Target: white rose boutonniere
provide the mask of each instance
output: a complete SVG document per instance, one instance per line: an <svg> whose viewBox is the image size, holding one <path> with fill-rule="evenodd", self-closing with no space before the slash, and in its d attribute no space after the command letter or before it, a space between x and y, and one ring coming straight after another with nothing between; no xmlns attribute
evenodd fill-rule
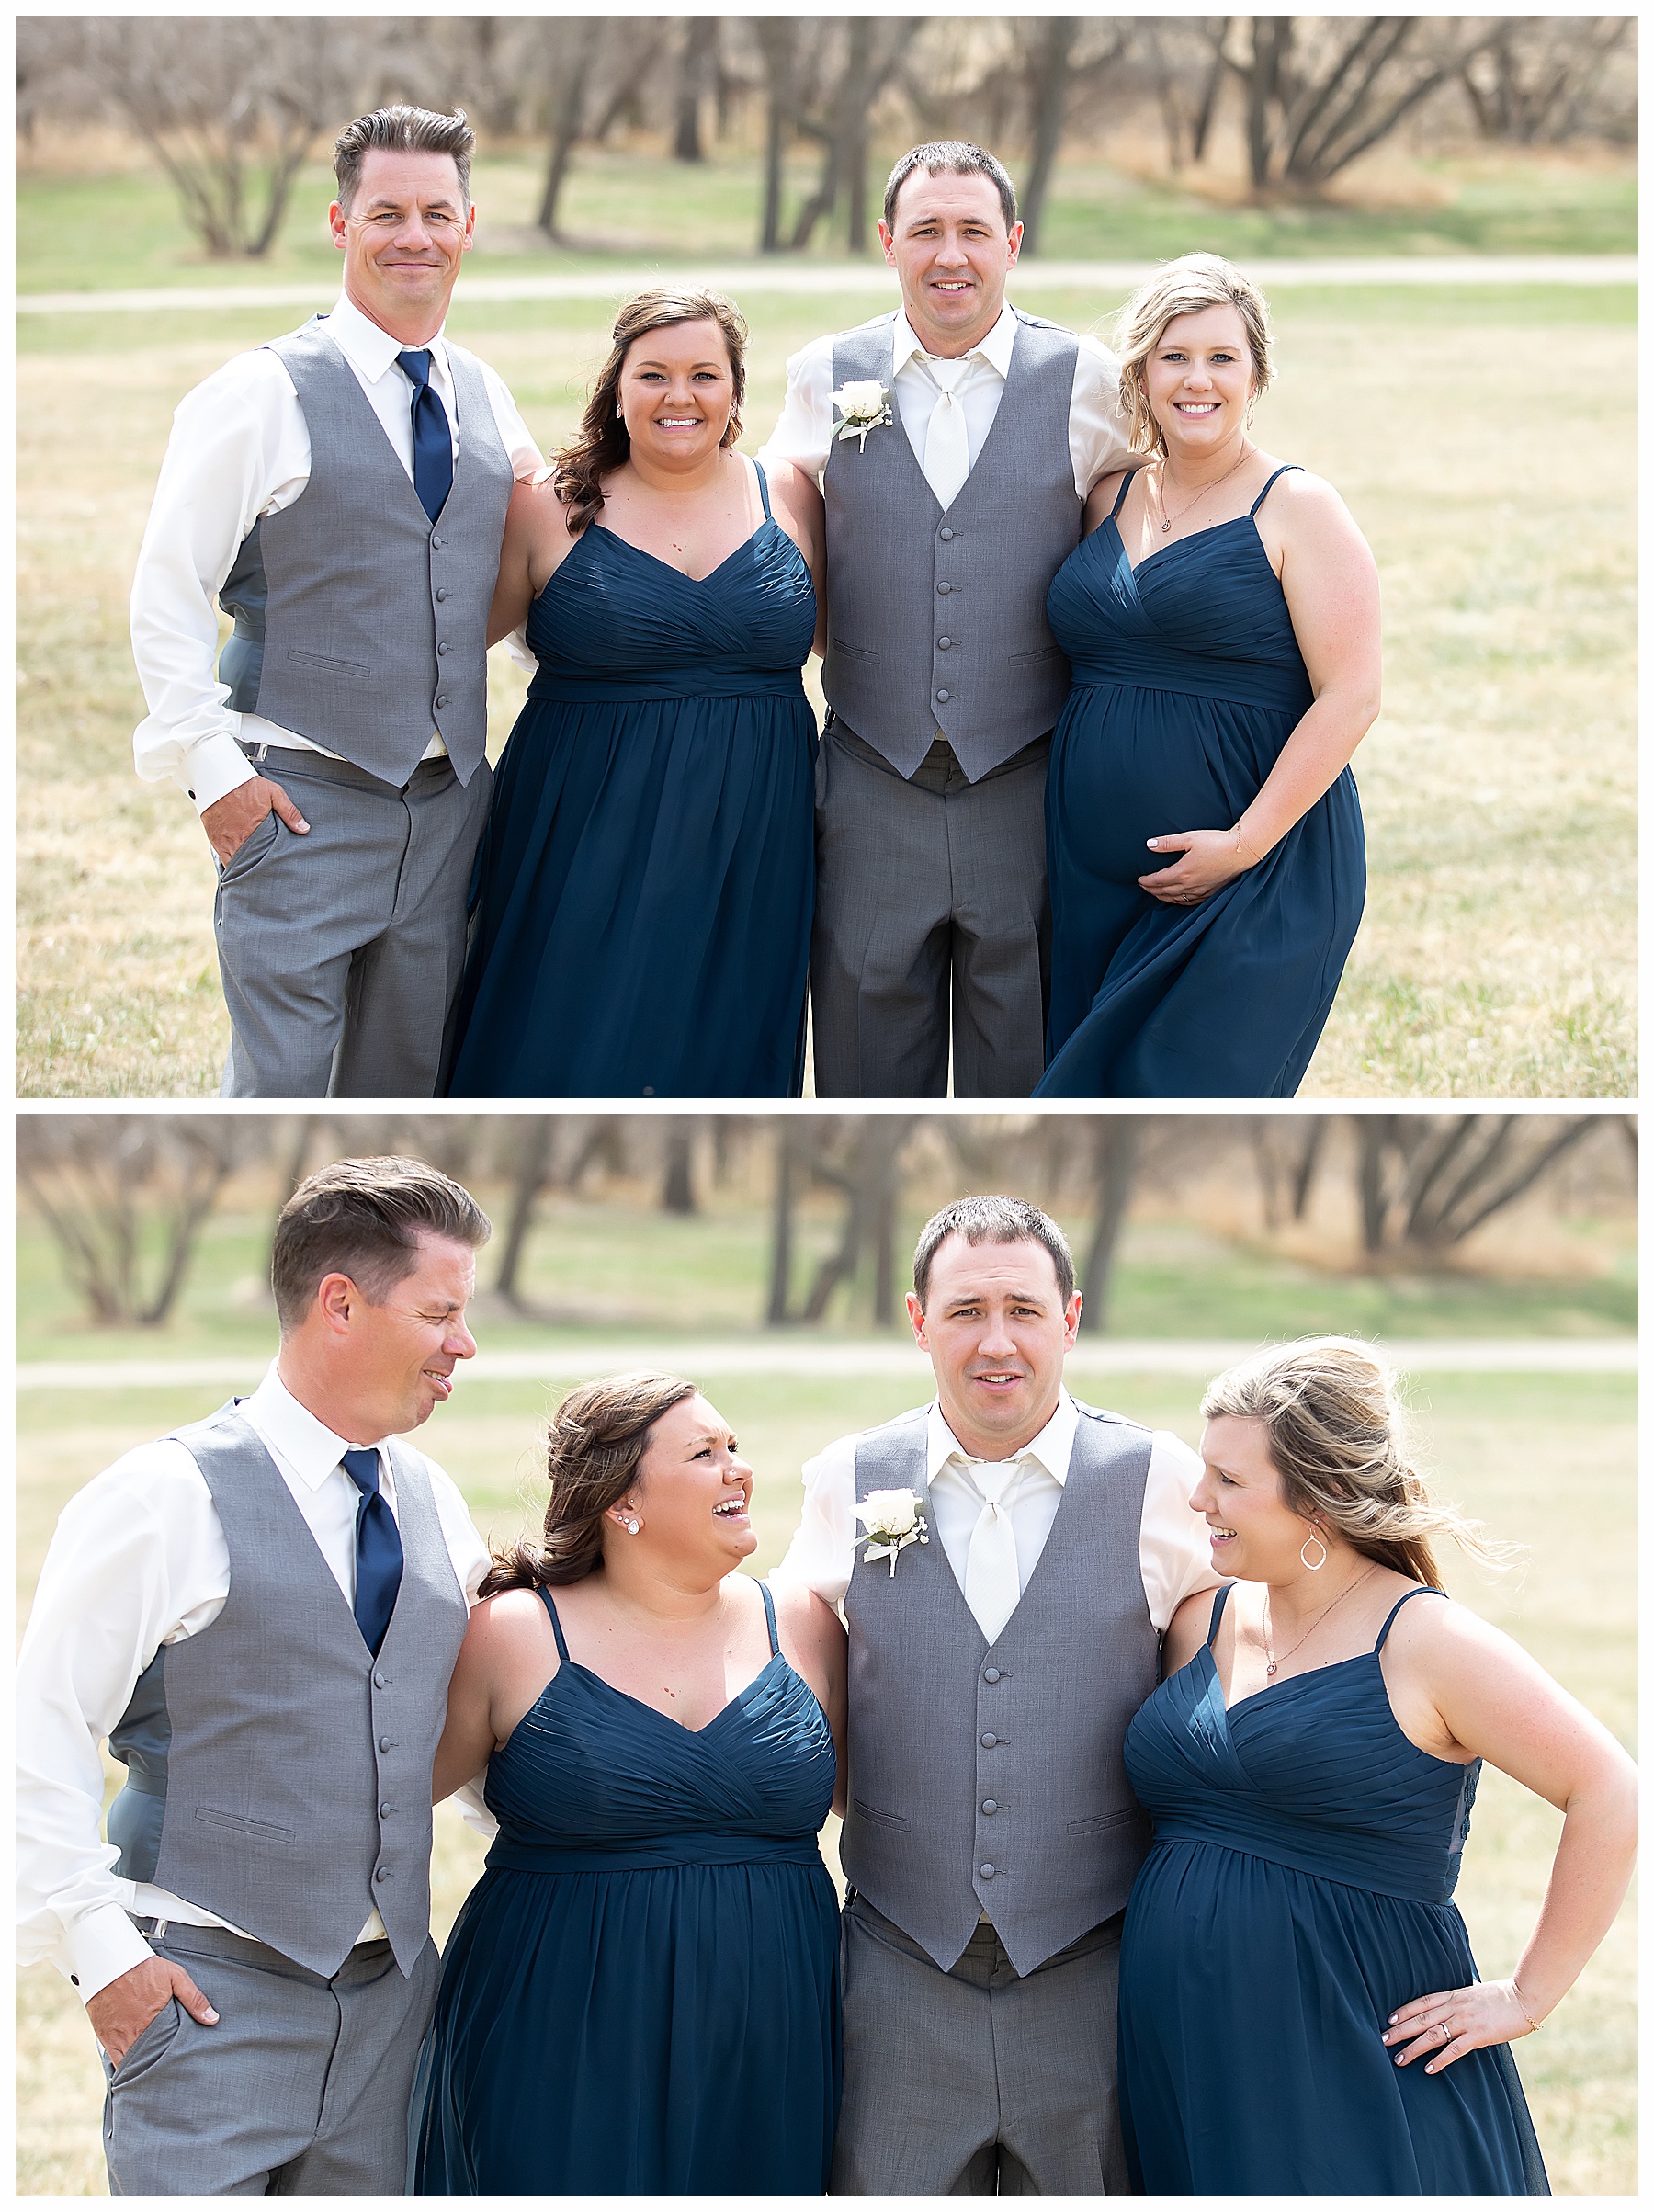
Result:
<svg viewBox="0 0 1654 2212"><path fill-rule="evenodd" d="M928 1544L927 1524L920 1509L922 1502L918 1493L911 1490L884 1490L872 1492L855 1506L856 1517L864 1523L870 1544L863 1556L865 1563L889 1557L890 1575L894 1575L896 1560L901 1551L914 1542Z"/></svg>
<svg viewBox="0 0 1654 2212"><path fill-rule="evenodd" d="M836 440L856 437L863 451L868 432L893 421L889 391L875 380L850 381L830 397L843 418L833 433Z"/></svg>

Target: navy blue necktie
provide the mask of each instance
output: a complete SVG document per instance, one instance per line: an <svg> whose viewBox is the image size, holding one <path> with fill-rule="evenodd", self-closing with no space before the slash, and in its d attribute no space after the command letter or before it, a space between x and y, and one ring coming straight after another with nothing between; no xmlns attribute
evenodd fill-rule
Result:
<svg viewBox="0 0 1654 2212"><path fill-rule="evenodd" d="M451 487L453 473L453 448L448 420L439 394L430 385L431 353L429 349L406 349L398 353L397 360L413 383L412 418L414 488L432 523L436 522Z"/></svg>
<svg viewBox="0 0 1654 2212"><path fill-rule="evenodd" d="M380 1489L380 1458L377 1448L347 1450L341 1463L361 1493L356 1521L356 1576L355 1617L369 1650L377 1657L393 1612L403 1568L403 1552L396 1520Z"/></svg>

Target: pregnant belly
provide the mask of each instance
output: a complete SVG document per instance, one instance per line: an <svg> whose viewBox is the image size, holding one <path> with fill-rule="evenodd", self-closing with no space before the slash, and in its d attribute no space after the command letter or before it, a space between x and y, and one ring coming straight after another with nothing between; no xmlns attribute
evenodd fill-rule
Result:
<svg viewBox="0 0 1654 2212"><path fill-rule="evenodd" d="M1048 817L1058 856L1107 880L1124 884L1177 861L1178 854L1158 856L1144 849L1148 836L1192 829L1228 829L1250 803L1270 771L1292 724L1285 714L1170 692L1108 686L1072 692L1054 738L1048 783Z"/></svg>

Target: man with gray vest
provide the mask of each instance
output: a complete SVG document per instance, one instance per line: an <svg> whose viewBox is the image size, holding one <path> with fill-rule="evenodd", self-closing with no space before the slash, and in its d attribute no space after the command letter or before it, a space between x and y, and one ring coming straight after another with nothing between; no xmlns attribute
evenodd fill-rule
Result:
<svg viewBox="0 0 1654 2212"><path fill-rule="evenodd" d="M911 150L890 173L878 234L901 283L902 307L856 329L815 341L789 361L785 408L762 457L819 478L825 501L830 621L822 685L831 711L818 762L818 892L810 968L815 1087L818 1095L945 1095L949 1081L957 1096L1026 1096L1042 1072L1049 950L1044 819L1045 763L1070 674L1045 620L1045 596L1057 569L1080 540L1086 493L1127 459L1115 359L1100 344L1011 308L1003 294L1023 238L1012 181L991 153L963 142L940 142Z"/></svg>
<svg viewBox="0 0 1654 2212"><path fill-rule="evenodd" d="M844 2092L832 2181L833 2195L1128 2194L1118 2122L1115 2030L1120 1917L1148 1837L1122 1764L1125 1728L1159 1680L1160 1637L1183 1598L1215 1582L1203 1524L1187 1504L1201 1464L1178 1439L1076 1402L1061 1386L1082 1310L1068 1245L1056 1223L1019 1198L964 1198L934 1217L918 1240L909 1317L938 1384L932 1405L832 1446L806 1467L803 1523L780 1570L842 1606L850 1635L847 1798L840 1856L849 1890L844 1920Z"/></svg>
<svg viewBox="0 0 1654 2212"><path fill-rule="evenodd" d="M428 1929L432 1766L450 1673L489 1556L452 1481L401 1438L452 1393L455 1366L476 1351L464 1317L488 1220L463 1188L421 1163L382 1159L341 1162L305 1181L279 1215L270 1270L282 1335L278 1357L252 1396L126 1455L68 1503L50 1547L19 1658L18 1795L19 1961L51 1960L78 1988L105 2059L104 2143L111 2195L402 2195L411 2079L439 1972ZM103 1737L128 1775L99 1836Z"/></svg>
<svg viewBox="0 0 1654 2212"><path fill-rule="evenodd" d="M150 711L134 734L139 775L176 780L193 798L219 866L214 928L232 1034L221 1094L237 1096L432 1096L437 1088L447 1021L463 966L468 882L488 804L486 625L514 478L535 472L542 459L499 377L443 335L444 319L476 219L468 191L474 137L463 117L397 106L357 118L336 141L332 234L344 255L343 296L328 316L226 364L177 407L131 594L132 646ZM235 626L214 671L221 603Z"/></svg>

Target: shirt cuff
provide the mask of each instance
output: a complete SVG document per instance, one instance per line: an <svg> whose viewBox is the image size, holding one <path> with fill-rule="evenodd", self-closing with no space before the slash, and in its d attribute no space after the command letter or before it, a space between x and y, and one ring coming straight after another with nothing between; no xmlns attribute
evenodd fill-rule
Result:
<svg viewBox="0 0 1654 2212"><path fill-rule="evenodd" d="M199 740L190 747L179 767L174 771L175 779L193 800L199 814L243 783L254 779L257 773L233 738L227 735L213 735Z"/></svg>
<svg viewBox="0 0 1654 2212"><path fill-rule="evenodd" d="M83 2005L119 1978L155 1955L125 1910L114 1904L94 1908L68 1927L53 1960L76 1988Z"/></svg>

